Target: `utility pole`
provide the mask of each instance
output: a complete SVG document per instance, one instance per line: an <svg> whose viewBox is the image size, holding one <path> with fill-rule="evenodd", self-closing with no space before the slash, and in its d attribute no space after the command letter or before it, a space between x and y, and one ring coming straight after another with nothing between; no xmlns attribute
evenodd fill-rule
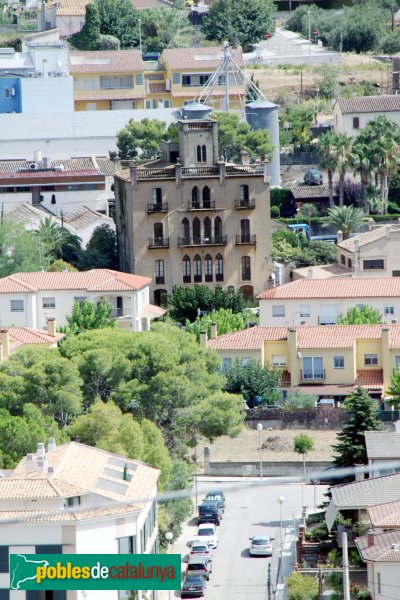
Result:
<svg viewBox="0 0 400 600"><path fill-rule="evenodd" d="M319 583L318 590L318 600L322 600L323 596L323 589L324 577L322 569L319 569L318 576L318 585Z"/></svg>
<svg viewBox="0 0 400 600"><path fill-rule="evenodd" d="M268 600L272 600L272 586L271 567L271 563L269 563L268 568L268 577L267 584L268 596Z"/></svg>
<svg viewBox="0 0 400 600"><path fill-rule="evenodd" d="M342 532L342 547L343 569L343 594L344 600L350 600L349 572L348 553L348 547L347 532Z"/></svg>

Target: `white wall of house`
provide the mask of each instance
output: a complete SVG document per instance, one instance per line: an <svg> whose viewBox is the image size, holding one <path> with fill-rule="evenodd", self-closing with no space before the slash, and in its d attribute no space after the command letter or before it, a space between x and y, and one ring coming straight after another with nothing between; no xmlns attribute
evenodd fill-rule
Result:
<svg viewBox="0 0 400 600"><path fill-rule="evenodd" d="M356 113L348 113L342 114L339 108L339 104L337 102L334 109L334 129L335 133L343 133L351 137L356 136L359 130L364 128L368 122L374 120L379 117L383 116L397 124L400 125L400 111L382 112ZM352 123L354 118L359 118L359 127L355 130Z"/></svg>
<svg viewBox="0 0 400 600"><path fill-rule="evenodd" d="M387 563L384 562L368 563L367 567L368 573L368 587L372 596L372 600L386 600L389 598L395 598L399 597L398 593L400 564L400 550L399 553L399 561Z"/></svg>
<svg viewBox="0 0 400 600"><path fill-rule="evenodd" d="M54 214L61 215L61 210L65 213L72 212L86 205L93 210L108 212L108 205L107 200L109 196L106 189L98 190L45 191L41 192L44 198L41 205ZM14 209L23 202L32 204L32 196L31 192L26 192L16 193L4 193L0 194L0 200L5 212L10 211ZM52 204L52 196L56 196L56 205ZM79 184L78 180L75 184Z"/></svg>
<svg viewBox="0 0 400 600"><path fill-rule="evenodd" d="M394 319L400 320L400 298L360 298L338 299L307 299L303 300L297 299L259 299L260 315L260 326L294 326L302 324L311 325L327 324L336 322L338 315L346 313L348 309L358 305L367 305L377 309L384 316L386 312L385 320L390 323Z"/></svg>
<svg viewBox="0 0 400 600"><path fill-rule="evenodd" d="M60 113L71 112L74 110L73 87L73 77L66 75L58 77L21 78L21 101L23 113Z"/></svg>
<svg viewBox="0 0 400 600"><path fill-rule="evenodd" d="M396 473L400 472L400 468L390 467L387 466L388 461L398 461L400 457L391 457L393 458L377 459L371 459L368 461L369 469L369 477L378 477Z"/></svg>
<svg viewBox="0 0 400 600"><path fill-rule="evenodd" d="M338 246L338 262L343 265L343 261L342 257L343 255L347 266L349 257L352 262L352 268L348 271L355 273L357 277L389 277L396 276L400 271L398 257L397 259L400 248L400 229L395 229L391 230L388 228L386 235L378 240L361 246L358 252L350 252ZM368 268L369 263L365 264L365 261L383 261L383 268L375 269Z"/></svg>

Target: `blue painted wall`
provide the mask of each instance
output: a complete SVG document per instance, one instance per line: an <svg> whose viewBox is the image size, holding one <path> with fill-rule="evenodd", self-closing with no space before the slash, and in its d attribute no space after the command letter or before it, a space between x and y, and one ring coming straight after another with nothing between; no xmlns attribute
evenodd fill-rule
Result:
<svg viewBox="0 0 400 600"><path fill-rule="evenodd" d="M0 113L7 113L13 112L20 113L22 112L21 105L21 79L18 77L0 77Z"/></svg>

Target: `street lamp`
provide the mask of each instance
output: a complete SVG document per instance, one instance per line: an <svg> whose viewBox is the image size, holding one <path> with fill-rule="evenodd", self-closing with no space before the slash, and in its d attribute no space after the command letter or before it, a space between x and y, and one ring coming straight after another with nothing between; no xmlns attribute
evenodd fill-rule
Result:
<svg viewBox="0 0 400 600"><path fill-rule="evenodd" d="M280 567L281 577L282 584L283 582L283 538L282 517L282 506L285 500L284 496L279 496L277 499L279 504L280 510L280 547L281 563Z"/></svg>
<svg viewBox="0 0 400 600"><path fill-rule="evenodd" d="M316 125L318 122L319 104L319 88L316 88L316 114L315 119Z"/></svg>
<svg viewBox="0 0 400 600"><path fill-rule="evenodd" d="M263 478L263 474L262 455L262 433L263 427L262 423L258 423L257 426L257 430L259 433L259 451L260 471L260 480L264 479Z"/></svg>
<svg viewBox="0 0 400 600"><path fill-rule="evenodd" d="M308 17L308 31L309 47L310 49L311 43L311 14L309 10L307 11Z"/></svg>
<svg viewBox="0 0 400 600"><path fill-rule="evenodd" d="M167 547L167 554L170 554L171 550L171 542L173 538L173 533L169 531L167 533L166 531L165 537L167 541L168 546ZM168 596L169 600L171 600L171 590L168 590Z"/></svg>
<svg viewBox="0 0 400 600"><path fill-rule="evenodd" d="M139 17L138 21L139 37L139 48L141 54L142 52L142 35L141 24L141 20Z"/></svg>

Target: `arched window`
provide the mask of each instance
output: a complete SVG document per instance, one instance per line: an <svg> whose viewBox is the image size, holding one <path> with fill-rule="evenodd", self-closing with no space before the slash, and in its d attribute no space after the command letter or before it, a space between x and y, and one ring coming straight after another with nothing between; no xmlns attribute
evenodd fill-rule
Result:
<svg viewBox="0 0 400 600"><path fill-rule="evenodd" d="M204 243L211 243L212 241L212 230L211 221L209 217L205 217L203 225L204 225L204 234L203 239Z"/></svg>
<svg viewBox="0 0 400 600"><path fill-rule="evenodd" d="M214 230L215 242L219 244L222 240L222 220L219 216L215 218L214 223Z"/></svg>
<svg viewBox="0 0 400 600"><path fill-rule="evenodd" d="M223 264L223 258L221 254L217 254L215 260L215 267L216 281L221 283L224 279Z"/></svg>
<svg viewBox="0 0 400 600"><path fill-rule="evenodd" d="M197 162L202 162L202 158L201 147L199 144L197 147Z"/></svg>
<svg viewBox="0 0 400 600"><path fill-rule="evenodd" d="M240 222L240 241L243 243L249 243L250 241L250 220L248 219L242 219Z"/></svg>
<svg viewBox="0 0 400 600"><path fill-rule="evenodd" d="M249 202L249 187L247 184L244 184L240 185L240 207L244 207L248 206Z"/></svg>
<svg viewBox="0 0 400 600"><path fill-rule="evenodd" d="M212 258L210 254L207 254L204 259L204 264L205 282L212 282L213 280L212 262Z"/></svg>
<svg viewBox="0 0 400 600"><path fill-rule="evenodd" d="M192 199L192 208L198 209L199 207L200 209L200 194L199 190L197 186L194 186L192 189L192 195L191 193Z"/></svg>
<svg viewBox="0 0 400 600"><path fill-rule="evenodd" d="M241 257L241 277L242 281L250 281L251 279L251 260L249 256L245 256Z"/></svg>
<svg viewBox="0 0 400 600"><path fill-rule="evenodd" d="M189 221L186 217L182 220L181 227L181 232L183 240L183 242L185 245L190 243L190 226Z"/></svg>
<svg viewBox="0 0 400 600"><path fill-rule="evenodd" d="M193 243L198 244L202 243L201 242L201 225L200 221L197 217L195 218L194 218L192 227L193 233Z"/></svg>
<svg viewBox="0 0 400 600"><path fill-rule="evenodd" d="M164 284L165 282L165 276L164 271L165 273L164 264L164 260L156 260L155 263L155 282L157 285Z"/></svg>
<svg viewBox="0 0 400 600"><path fill-rule="evenodd" d="M163 244L163 223L157 222L158 223L154 223L154 244L157 245L162 246Z"/></svg>
<svg viewBox="0 0 400 600"><path fill-rule="evenodd" d="M202 162L207 162L207 153L206 146L204 145L202 145Z"/></svg>
<svg viewBox="0 0 400 600"><path fill-rule="evenodd" d="M210 189L207 185L203 188L202 195L203 208L209 208L211 207L211 203L210 196L211 196Z"/></svg>
<svg viewBox="0 0 400 600"><path fill-rule="evenodd" d="M162 190L160 187L156 187L152 189L152 200L153 210L161 210L162 204Z"/></svg>
<svg viewBox="0 0 400 600"><path fill-rule="evenodd" d="M190 257L186 255L183 258L182 264L183 276L183 283L191 283L191 266Z"/></svg>
<svg viewBox="0 0 400 600"><path fill-rule="evenodd" d="M199 255L195 255L195 256L193 260L194 282L197 283L202 281L202 269L201 258Z"/></svg>

